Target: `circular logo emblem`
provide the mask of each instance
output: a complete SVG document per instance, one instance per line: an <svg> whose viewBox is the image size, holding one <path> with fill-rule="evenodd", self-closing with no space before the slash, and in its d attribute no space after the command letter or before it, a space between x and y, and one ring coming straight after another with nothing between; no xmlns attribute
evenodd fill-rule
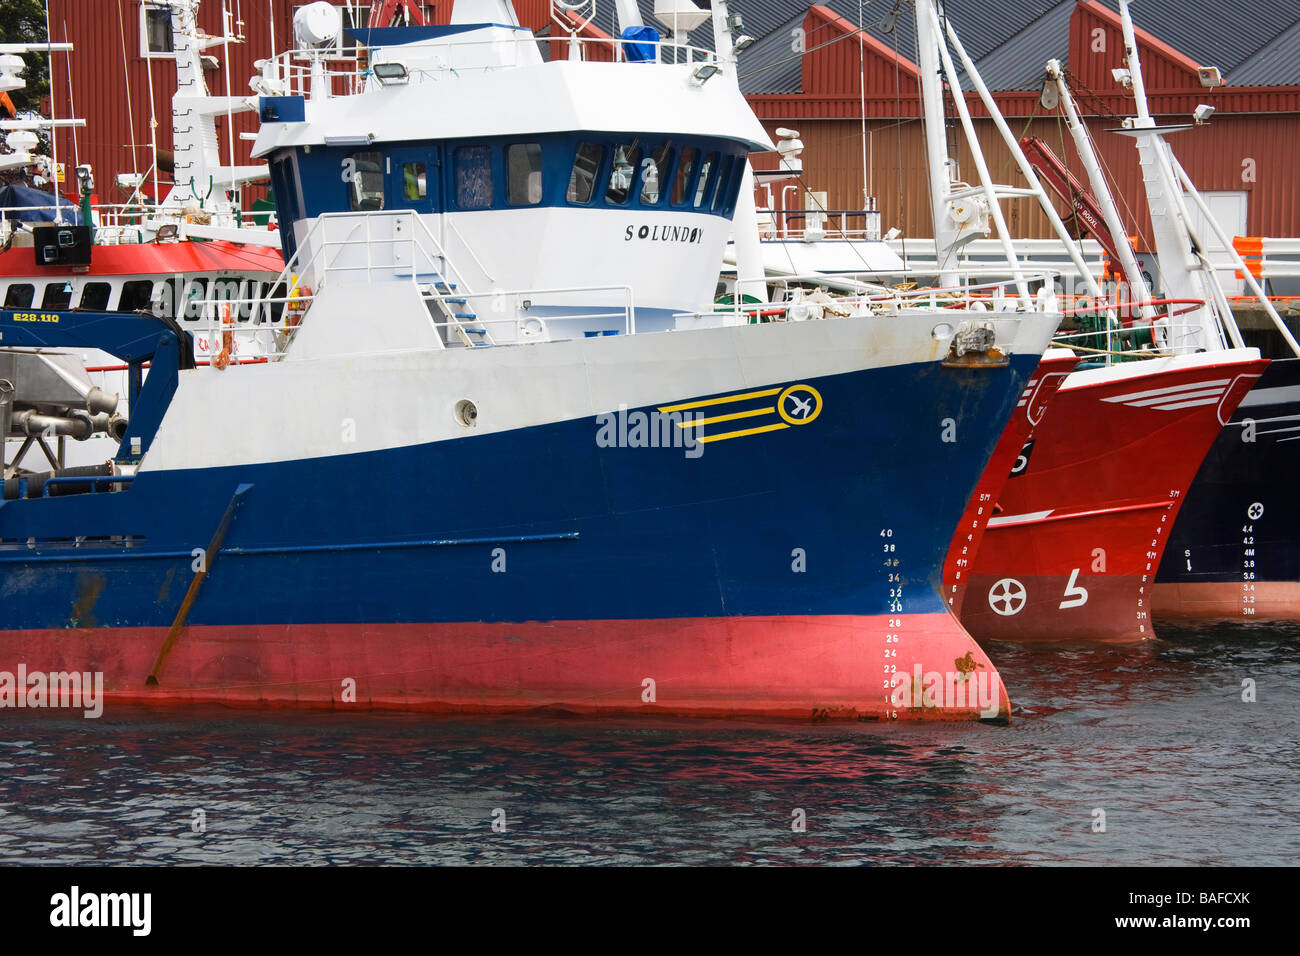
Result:
<svg viewBox="0 0 1300 956"><path fill-rule="evenodd" d="M1013 578L1003 578L994 583L988 594L988 601L991 608L994 612L1002 616L1012 616L1019 612L1024 606L1027 600L1027 592L1023 585L1017 580Z"/></svg>
<svg viewBox="0 0 1300 956"><path fill-rule="evenodd" d="M804 425L816 419L822 410L822 399L818 391L809 385L799 384L786 388L780 395L777 401L777 410L783 420L790 425Z"/></svg>
<svg viewBox="0 0 1300 956"><path fill-rule="evenodd" d="M1264 512L1264 507L1262 503L1258 502L1254 502L1248 507L1247 514L1249 519L1254 520L1261 518Z"/></svg>

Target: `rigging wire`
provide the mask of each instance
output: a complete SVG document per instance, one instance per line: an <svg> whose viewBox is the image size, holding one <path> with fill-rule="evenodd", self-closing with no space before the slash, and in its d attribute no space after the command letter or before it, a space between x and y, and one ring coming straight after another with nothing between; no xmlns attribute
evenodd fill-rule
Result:
<svg viewBox="0 0 1300 956"><path fill-rule="evenodd" d="M754 68L744 73L738 74L738 79L745 79L781 65L800 59L807 55L853 37L852 33L844 33L816 46L807 48L803 51Z"/></svg>
<svg viewBox="0 0 1300 956"><path fill-rule="evenodd" d="M55 57L48 47L52 39L52 32L50 26L49 0L45 0L44 7L46 26L46 40L47 48L46 55L50 81L50 118L52 123L57 117L57 111L55 98L54 67ZM58 200L60 193L57 135L58 131L56 127L51 125L50 132L51 154L51 175L54 187L56 216L59 223L63 224L63 216L62 205Z"/></svg>
<svg viewBox="0 0 1300 956"><path fill-rule="evenodd" d="M123 83L126 94L126 102L128 114L128 125L133 176L137 183L137 190L139 183L139 177L136 150L134 121L131 94L131 86L125 40L125 30L123 22L122 0L117 0L117 7L118 13L117 22L119 33L123 67Z"/></svg>
<svg viewBox="0 0 1300 956"><path fill-rule="evenodd" d="M1069 88L1076 94L1075 99L1086 106L1086 112L1098 117L1109 120L1119 127L1125 120L1110 109L1104 98L1092 90L1075 74L1065 67L1062 73ZM1092 144L1113 197L1117 198L1123 209L1126 222L1131 225L1141 242L1149 248L1153 244L1141 227L1141 221L1123 193L1115 188L1116 180L1100 151L1083 117L1084 111L1080 110L1080 120L1084 133ZM1117 241L1128 241L1126 237L1115 237Z"/></svg>
<svg viewBox="0 0 1300 956"><path fill-rule="evenodd" d="M861 137L863 172L863 194L864 210L868 199L874 196L873 185L873 172L871 163L868 157L866 112L865 101L865 56L863 38L863 10L866 0L859 0L858 11L858 41L860 84L860 105Z"/></svg>
<svg viewBox="0 0 1300 956"><path fill-rule="evenodd" d="M898 222L906 223L904 213L905 207L902 165L902 139L901 76L900 55L898 47L898 30L890 30L893 36L896 106L896 165L898 192L898 207L896 217ZM907 235L903 233L901 245L905 271L909 268L907 258ZM893 11L895 18L901 5L901 0L896 0Z"/></svg>
<svg viewBox="0 0 1300 956"><path fill-rule="evenodd" d="M75 118L76 112L72 81L70 52L65 52L65 62L69 99L69 112L70 118ZM77 133L77 128L74 124L71 128L74 156L74 165L79 166L79 143ZM66 17L63 21L63 30L64 42L68 43Z"/></svg>

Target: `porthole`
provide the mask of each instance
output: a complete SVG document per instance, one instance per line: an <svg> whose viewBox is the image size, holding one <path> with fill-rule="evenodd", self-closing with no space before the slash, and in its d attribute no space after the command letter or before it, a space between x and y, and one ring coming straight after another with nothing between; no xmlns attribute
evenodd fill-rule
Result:
<svg viewBox="0 0 1300 956"><path fill-rule="evenodd" d="M477 420L477 409L474 403L466 399L463 399L456 403L454 411L454 416L457 423L465 427L472 427L476 426Z"/></svg>

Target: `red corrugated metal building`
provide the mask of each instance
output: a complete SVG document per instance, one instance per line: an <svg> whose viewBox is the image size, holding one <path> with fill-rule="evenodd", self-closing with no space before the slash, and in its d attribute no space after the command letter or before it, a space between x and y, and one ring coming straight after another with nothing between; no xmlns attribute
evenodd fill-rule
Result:
<svg viewBox="0 0 1300 956"><path fill-rule="evenodd" d="M814 5L799 24L803 47L798 92L750 94L749 101L770 132L781 126L797 128L806 146L803 183L826 193L832 208L861 208L864 186L878 198L885 225L898 225L908 236L932 236L916 67L911 36L893 45L825 6ZM1232 231L1275 236L1300 236L1300 181L1295 172L1300 151L1300 85L1238 86L1204 87L1197 69L1203 64L1139 27L1138 38L1151 110L1163 123L1188 123L1199 103L1216 107L1211 122L1172 138L1177 156L1201 190L1244 205L1244 221L1225 223ZM1020 56L1030 74L1053 55L1062 59L1120 204L1132 211L1140 235L1150 233L1133 139L1109 131L1134 112L1132 99L1110 73L1124 64L1119 15L1096 0L1069 0L1060 25L1069 29L1054 46L995 51L977 63L982 71L999 56ZM1017 135L1039 135L1087 182L1060 119L1040 105L1040 86L1000 90L990 82L1000 109ZM975 120L991 171L997 181L1019 185L1024 182L990 120ZM1034 238L1050 237L1048 223L1031 199L1008 202L1008 219L1019 234ZM1166 4L1139 4L1134 15L1159 22ZM964 148L958 153L960 167L972 182L976 172ZM988 116L977 96L968 92L967 99L974 117ZM754 158L759 168L776 166L775 154ZM1300 8L1289 15L1297 24L1290 33L1300 33ZM952 15L959 34L969 24ZM1224 7L1222 0L1207 0L1206 6ZM1253 67L1254 77L1267 72Z"/></svg>

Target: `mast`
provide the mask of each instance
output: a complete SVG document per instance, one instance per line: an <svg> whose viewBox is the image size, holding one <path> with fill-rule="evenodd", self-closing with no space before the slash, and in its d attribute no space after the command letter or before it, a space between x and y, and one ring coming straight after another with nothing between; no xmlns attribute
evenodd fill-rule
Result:
<svg viewBox="0 0 1300 956"><path fill-rule="evenodd" d="M1113 197L1088 134L1077 111L1059 61L1052 59L1047 64L1047 73L1056 86L1066 115L1067 125L1089 178L1094 195L1098 201L1133 298L1140 303L1148 303L1151 297L1150 292L1126 235ZM1155 318L1156 312L1150 304L1139 306L1141 318L1149 321Z"/></svg>
<svg viewBox="0 0 1300 956"><path fill-rule="evenodd" d="M245 97L210 95L203 73L202 52L208 48L221 45L227 48L239 38L229 35L223 9L223 37L208 36L199 29L197 21L198 0L158 0L170 7L174 62L177 76L177 91L172 100L174 167L174 185L161 208L174 213L191 204L197 204L209 212L232 220L228 225L238 225L238 210L225 192L244 183L267 178L268 172L264 165L233 166L233 136L229 136L232 165L222 164L218 143L217 118L225 115L229 129L233 132L232 114L253 109Z"/></svg>
<svg viewBox="0 0 1300 956"><path fill-rule="evenodd" d="M1215 270L1204 253L1204 246L1192 228L1185 197L1191 199L1216 237L1228 252L1290 349L1300 357L1300 346L1279 315L1260 284L1249 271L1164 138L1166 133L1184 130L1190 126L1158 128L1150 115L1128 0L1118 0L1126 50L1127 78L1134 94L1138 117L1125 121L1125 131L1136 138L1162 277L1167 295L1202 299L1208 305L1192 314L1202 322L1184 334L1191 344L1202 346L1217 333L1221 344L1224 330L1236 348L1245 346ZM1217 319L1217 327L1210 329L1205 326Z"/></svg>
<svg viewBox="0 0 1300 956"><path fill-rule="evenodd" d="M940 270L939 283L944 286L957 285L957 274L949 267L956 245L958 230L948 213L949 196L954 179L955 163L948 154L943 112L943 89L937 47L940 39L934 32L928 12L931 0L918 0L915 13L920 79L934 237L936 249L936 265Z"/></svg>
<svg viewBox="0 0 1300 956"><path fill-rule="evenodd" d="M1165 296L1170 298L1199 300L1206 304L1187 313L1169 326L1170 346L1184 352L1225 348L1224 328L1237 348L1243 345L1213 269L1194 230L1174 172L1172 152L1164 136L1191 126L1158 127L1150 115L1128 0L1119 0L1127 73L1125 77L1134 95L1137 115L1124 121L1124 132L1136 141Z"/></svg>
<svg viewBox="0 0 1300 956"><path fill-rule="evenodd" d="M992 217L1008 263L1011 267L1019 296L1026 310L1032 309L1027 281L1018 261L1002 211L996 187L993 183L967 106L958 75L951 58L946 41L941 34L937 11L933 5L927 5L929 18L936 37L941 41L938 46L938 53L949 83L949 88L971 151L980 181L987 210ZM964 198L959 194L949 194L949 200ZM957 207L949 205L955 211Z"/></svg>
<svg viewBox="0 0 1300 956"><path fill-rule="evenodd" d="M747 294L762 303L767 301L766 272L764 268L754 196L754 179L752 169L747 158L733 217L732 224L736 255L737 277L735 302L738 313ZM736 56L733 45L731 19L727 0L713 0L711 11L716 56L723 71L739 86Z"/></svg>
<svg viewBox="0 0 1300 956"><path fill-rule="evenodd" d="M947 25L948 38L958 59L1017 164L1029 187L1023 191L1002 190L1003 195L1019 194L1035 197L1052 225L1091 296L1100 303L1106 296L1088 267L1036 173L1000 110L953 27L950 21Z"/></svg>

